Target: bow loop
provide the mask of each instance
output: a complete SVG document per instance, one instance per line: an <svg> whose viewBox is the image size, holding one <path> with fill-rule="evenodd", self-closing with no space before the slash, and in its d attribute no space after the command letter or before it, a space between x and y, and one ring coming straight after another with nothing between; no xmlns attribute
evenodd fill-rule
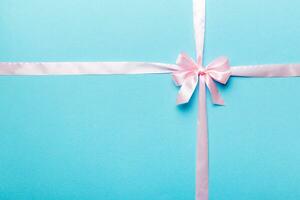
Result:
<svg viewBox="0 0 300 200"><path fill-rule="evenodd" d="M215 81L216 81L225 85L230 77L231 73L229 64L229 60L225 57L221 57L217 59L212 62L205 68L201 66L201 62L196 62L185 53L181 53L178 57L177 62L178 67L179 65L179 70L173 73L173 79L176 85L181 87L178 94L177 100L177 104L183 104L188 103L197 86L199 79L199 75L203 79L211 94L213 103L216 104L221 105L225 104L219 93Z"/></svg>
<svg viewBox="0 0 300 200"><path fill-rule="evenodd" d="M208 64L207 68L206 68L212 78L216 81L223 84L226 84L229 78L230 78L231 72L229 64L229 61L227 57L220 57L218 58L210 63L211 64Z"/></svg>
<svg viewBox="0 0 300 200"><path fill-rule="evenodd" d="M176 63L180 68L182 70L193 70L198 69L198 64L190 57L185 53L180 53L178 57Z"/></svg>
<svg viewBox="0 0 300 200"><path fill-rule="evenodd" d="M195 63L193 59L188 56L188 55L184 53L180 53L178 57L176 63L179 67L179 70L173 73L173 79L176 85L178 86L182 86L183 82L184 84L185 79L191 76L194 76L198 67L197 63Z"/></svg>

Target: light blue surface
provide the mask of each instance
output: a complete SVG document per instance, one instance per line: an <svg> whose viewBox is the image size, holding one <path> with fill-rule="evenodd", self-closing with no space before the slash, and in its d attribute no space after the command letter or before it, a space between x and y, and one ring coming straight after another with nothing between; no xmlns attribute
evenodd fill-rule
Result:
<svg viewBox="0 0 300 200"><path fill-rule="evenodd" d="M30 199L61 200L75 199L86 200L98 199L109 200L194 200L195 151L197 100L195 96L189 105L177 108L175 104L177 89L172 83L169 75L121 76L0 77L0 200L26 200ZM88 0L26 0L0 0L0 61L153 61L173 63L181 50L193 55L192 0ZM210 181L210 200L300 200L300 175L299 171L300 159L300 113L300 78L278 79L256 79L232 78L227 87L220 88L227 105L223 107L208 106L209 119ZM229 0L207 0L207 31L205 60L210 60L220 55L229 55L232 65L300 62L300 47L299 0L282 1L260 0L243 1Z"/></svg>

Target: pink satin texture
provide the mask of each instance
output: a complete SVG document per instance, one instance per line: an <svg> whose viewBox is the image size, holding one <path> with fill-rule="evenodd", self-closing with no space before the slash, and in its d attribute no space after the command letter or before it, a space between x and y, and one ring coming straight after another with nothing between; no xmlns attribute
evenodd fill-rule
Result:
<svg viewBox="0 0 300 200"><path fill-rule="evenodd" d="M221 97L218 91L215 81L220 82L218 83L226 84L231 74L231 72L228 59L225 57L221 57L215 60L209 64L206 68L202 66L200 59L196 62L191 58L187 54L181 53L178 58L177 63L180 69L173 73L173 79L176 85L181 87L178 94L177 103L178 105L188 103L190 99L196 88L198 82L199 76L203 78L205 84L211 93L213 104L224 105L224 101Z"/></svg>
<svg viewBox="0 0 300 200"><path fill-rule="evenodd" d="M193 0L193 15L197 60L195 61L187 55L181 52L177 60L177 65L160 63L136 62L0 62L0 75L77 75L96 74L100 75L109 74L141 74L172 73L173 79L176 85L181 86L177 98L177 104L183 104L188 103L196 88L199 84L199 107L197 127L196 181L195 200L208 200L209 196L208 145L208 136L206 101L206 86L211 94L213 104L223 105L224 102L219 93L215 82L226 84L228 80L231 76L253 77L289 77L300 76L300 64L279 64L257 65L230 67L228 58L224 57L218 58L205 67L203 65L203 60L205 28L205 0Z"/></svg>

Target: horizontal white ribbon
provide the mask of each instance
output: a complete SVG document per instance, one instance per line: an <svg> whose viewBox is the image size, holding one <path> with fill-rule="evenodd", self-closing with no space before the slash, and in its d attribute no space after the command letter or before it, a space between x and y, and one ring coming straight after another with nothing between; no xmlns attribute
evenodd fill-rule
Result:
<svg viewBox="0 0 300 200"><path fill-rule="evenodd" d="M177 70L178 68L176 65L159 63L135 62L0 62L0 75L70 75L105 74L148 74L165 73L169 73Z"/></svg>

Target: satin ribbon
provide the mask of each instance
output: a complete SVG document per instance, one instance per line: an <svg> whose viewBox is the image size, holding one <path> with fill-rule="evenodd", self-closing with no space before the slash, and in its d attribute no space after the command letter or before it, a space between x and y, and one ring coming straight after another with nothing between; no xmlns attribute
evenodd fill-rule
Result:
<svg viewBox="0 0 300 200"><path fill-rule="evenodd" d="M207 136L208 132L207 122L206 99L206 86L211 94L213 103L223 105L224 102L219 93L215 81L225 85L230 76L253 77L285 77L300 76L300 64L287 64L257 65L230 67L227 57L222 57L215 60L205 67L203 66L202 61L204 49L205 23L205 0L193 0L193 16L196 46L196 50L197 62L185 54L180 54L177 61L177 65L159 63L137 62L0 62L0 75L72 75L101 74L141 74L172 73L175 83L181 87L177 99L177 104L188 103L197 86L199 83L199 108L197 126L197 143L196 166L196 193L195 191L196 200L208 200L209 181L208 174L208 140Z"/></svg>
<svg viewBox="0 0 300 200"><path fill-rule="evenodd" d="M178 67L176 65L160 63L134 62L0 62L0 75L93 75L116 74L145 74L168 73L177 70Z"/></svg>

